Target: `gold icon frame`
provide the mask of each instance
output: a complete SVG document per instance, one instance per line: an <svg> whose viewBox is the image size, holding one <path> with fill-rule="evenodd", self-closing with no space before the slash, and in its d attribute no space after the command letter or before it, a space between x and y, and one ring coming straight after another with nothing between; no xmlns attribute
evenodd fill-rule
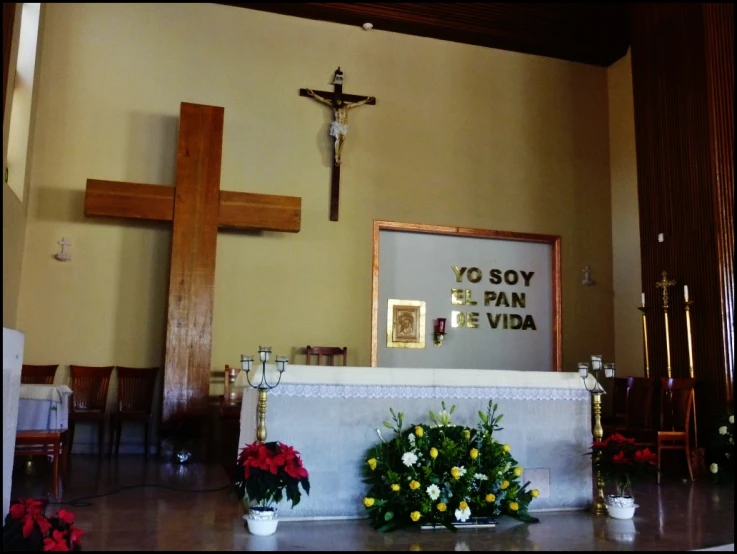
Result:
<svg viewBox="0 0 737 554"><path fill-rule="evenodd" d="M387 348L425 348L426 322L426 305L425 301L389 299L387 310Z"/></svg>

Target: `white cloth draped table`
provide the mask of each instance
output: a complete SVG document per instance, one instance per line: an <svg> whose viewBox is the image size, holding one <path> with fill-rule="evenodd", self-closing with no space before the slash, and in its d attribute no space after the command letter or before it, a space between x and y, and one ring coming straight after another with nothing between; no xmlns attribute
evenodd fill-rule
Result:
<svg viewBox="0 0 737 554"><path fill-rule="evenodd" d="M68 428L69 402L72 391L67 385L61 385L21 384L20 393L17 431L46 431L64 430Z"/></svg>

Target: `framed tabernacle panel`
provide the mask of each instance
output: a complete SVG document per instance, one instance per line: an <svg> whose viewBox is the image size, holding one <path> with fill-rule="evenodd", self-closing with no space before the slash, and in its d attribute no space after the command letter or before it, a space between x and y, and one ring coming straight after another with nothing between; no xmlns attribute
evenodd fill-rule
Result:
<svg viewBox="0 0 737 554"><path fill-rule="evenodd" d="M562 371L561 278L561 240L559 236L428 225L376 220L373 229L371 366L401 367ZM433 341L437 320L446 319L444 341ZM421 327L412 316L419 316L419 305L422 309ZM407 314L410 319L399 319Z"/></svg>

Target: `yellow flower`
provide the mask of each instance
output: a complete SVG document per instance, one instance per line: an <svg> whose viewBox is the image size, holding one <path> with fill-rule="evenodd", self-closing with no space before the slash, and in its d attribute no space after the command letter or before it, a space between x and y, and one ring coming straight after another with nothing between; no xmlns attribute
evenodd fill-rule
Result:
<svg viewBox="0 0 737 554"><path fill-rule="evenodd" d="M421 546L417 544L414 544L409 547L410 552L411 551L421 551Z"/></svg>
<svg viewBox="0 0 737 554"><path fill-rule="evenodd" d="M398 484L392 484L391 487L392 491L396 492L400 490L400 485Z"/></svg>
<svg viewBox="0 0 737 554"><path fill-rule="evenodd" d="M459 479L460 477L460 469L457 467L453 467L450 472L452 476L456 479Z"/></svg>
<svg viewBox="0 0 737 554"><path fill-rule="evenodd" d="M478 449L474 448L472 449L471 449L469 454L471 458L471 459L475 459L478 457L479 453Z"/></svg>
<svg viewBox="0 0 737 554"><path fill-rule="evenodd" d="M496 499L495 495L490 493L486 495L485 499L487 503L491 503L495 501Z"/></svg>
<svg viewBox="0 0 737 554"><path fill-rule="evenodd" d="M371 498L367 497L365 498L364 499L364 504L366 507L370 507L373 506L375 501L374 498Z"/></svg>
<svg viewBox="0 0 737 554"><path fill-rule="evenodd" d="M508 444L504 444L503 447L504 452L508 452L507 453L511 451L511 446Z"/></svg>
<svg viewBox="0 0 737 554"><path fill-rule="evenodd" d="M517 502L512 501L512 502L509 503L509 509L513 511L517 511L519 508L519 506Z"/></svg>
<svg viewBox="0 0 737 554"><path fill-rule="evenodd" d="M508 488L510 484L508 481L504 480L501 485L500 487L503 491L504 490Z"/></svg>
<svg viewBox="0 0 737 554"><path fill-rule="evenodd" d="M420 519L421 515L419 511L415 511L410 514L412 521L416 522Z"/></svg>
<svg viewBox="0 0 737 554"><path fill-rule="evenodd" d="M431 458L435 459L438 455L438 450L434 447L430 449L429 453Z"/></svg>
<svg viewBox="0 0 737 554"><path fill-rule="evenodd" d="M516 477L520 477L521 476L523 472L523 468L519 466L517 467L515 467L513 472Z"/></svg>
<svg viewBox="0 0 737 554"><path fill-rule="evenodd" d="M531 495L533 498L537 498L539 495L539 490L537 489L532 489L531 494Z"/></svg>
<svg viewBox="0 0 737 554"><path fill-rule="evenodd" d="M416 428L415 426L415 434L416 436L421 438L424 434L424 430L421 426L417 426Z"/></svg>
<svg viewBox="0 0 737 554"><path fill-rule="evenodd" d="M367 461L367 462L371 469L371 470L375 470L375 469L377 465L377 460L374 458L372 458Z"/></svg>
<svg viewBox="0 0 737 554"><path fill-rule="evenodd" d="M468 507L468 505L466 501L461 501L459 504L459 509L464 510L466 510Z"/></svg>
<svg viewBox="0 0 737 554"><path fill-rule="evenodd" d="M409 485L410 489L415 490L419 488L420 487L420 483L418 481L414 480L412 480Z"/></svg>
<svg viewBox="0 0 737 554"><path fill-rule="evenodd" d="M470 439L470 430L464 430L464 435L466 439Z"/></svg>
<svg viewBox="0 0 737 554"><path fill-rule="evenodd" d="M440 503L436 506L437 508L437 510L441 512L445 512L447 508L446 504L442 503Z"/></svg>

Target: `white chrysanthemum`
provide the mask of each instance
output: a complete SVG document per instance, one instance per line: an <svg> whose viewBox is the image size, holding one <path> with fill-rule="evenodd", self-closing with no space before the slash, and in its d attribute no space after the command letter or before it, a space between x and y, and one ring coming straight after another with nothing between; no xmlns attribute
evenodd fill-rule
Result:
<svg viewBox="0 0 737 554"><path fill-rule="evenodd" d="M728 420L730 424L734 424L734 417L735 416L731 415Z"/></svg>
<svg viewBox="0 0 737 554"><path fill-rule="evenodd" d="M467 472L467 471L464 466L461 466L457 469L459 469L459 476L464 476Z"/></svg>
<svg viewBox="0 0 737 554"><path fill-rule="evenodd" d="M504 467L503 473L504 471L505 473L509 470L511 466L511 462L507 462Z"/></svg>
<svg viewBox="0 0 737 554"><path fill-rule="evenodd" d="M470 508L466 508L462 510L461 509L457 509L455 510L455 514L456 520L463 522L467 521L471 514Z"/></svg>
<svg viewBox="0 0 737 554"><path fill-rule="evenodd" d="M715 462L710 465L710 469L711 473L716 474L718 471L718 466Z"/></svg>
<svg viewBox="0 0 737 554"><path fill-rule="evenodd" d="M488 480L488 476L483 474L477 473L475 474L474 475L474 479L482 481Z"/></svg>
<svg viewBox="0 0 737 554"><path fill-rule="evenodd" d="M426 490L427 493L431 499L432 501L437 500L440 495L440 490L438 486L434 484L433 484L429 486L428 486Z"/></svg>
<svg viewBox="0 0 737 554"><path fill-rule="evenodd" d="M402 461L405 466L410 467L416 463L418 458L416 454L412 452L405 452L402 456Z"/></svg>
<svg viewBox="0 0 737 554"><path fill-rule="evenodd" d="M726 426L723 426L719 427L718 431L720 435L726 435L727 433L727 428Z"/></svg>
<svg viewBox="0 0 737 554"><path fill-rule="evenodd" d="M414 446L415 444L415 435L412 433L411 432L408 436L408 440L410 444L410 445Z"/></svg>

